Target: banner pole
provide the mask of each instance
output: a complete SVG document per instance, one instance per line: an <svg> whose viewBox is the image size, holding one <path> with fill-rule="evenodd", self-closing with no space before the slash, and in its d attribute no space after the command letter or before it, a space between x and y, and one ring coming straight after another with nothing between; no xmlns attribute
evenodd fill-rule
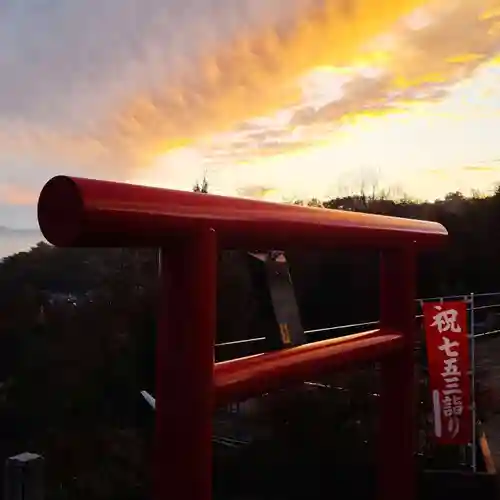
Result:
<svg viewBox="0 0 500 500"><path fill-rule="evenodd" d="M472 469L475 474L477 471L477 444L476 405L475 374L476 367L475 364L475 301L474 292L470 292L470 333L471 365L471 401L472 409L471 407L472 417Z"/></svg>

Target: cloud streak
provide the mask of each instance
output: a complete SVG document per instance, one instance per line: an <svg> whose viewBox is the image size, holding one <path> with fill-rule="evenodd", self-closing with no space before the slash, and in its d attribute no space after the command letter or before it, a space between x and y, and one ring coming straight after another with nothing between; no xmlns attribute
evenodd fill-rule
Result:
<svg viewBox="0 0 500 500"><path fill-rule="evenodd" d="M0 144L3 158L18 154L30 158L42 157L63 163L72 161L85 168L108 169L109 175L117 175L127 169L145 165L159 153L220 130L228 130L246 118L271 112L300 101L302 91L293 81L308 69L318 65L346 63L353 58L365 40L388 28L396 19L420 4L424 0L366 0L362 3L349 0L195 0L188 1L140 0L71 0L61 3L44 3L29 1L3 3L0 21Z"/></svg>
<svg viewBox="0 0 500 500"><path fill-rule="evenodd" d="M392 32L390 37L380 39L366 48L366 53L361 55L362 65L340 73L333 71L321 72L322 87L324 91L319 104L305 101L290 108L290 117L279 125L248 126L245 131L221 143L213 142L213 150L203 150L204 156L210 158L209 163L220 164L267 156L267 151L271 154L291 154L326 140L334 141L335 133L345 124L362 117L372 117L405 111L419 104L439 101L448 97L457 84L473 76L478 69L488 62L493 63L500 49L500 10L493 10L494 2L487 0L465 0L453 3L439 3L429 6L427 20L423 25L408 24L400 26Z"/></svg>
<svg viewBox="0 0 500 500"><path fill-rule="evenodd" d="M494 60L500 46L499 0L364 0L358 3L353 0L148 0L71 0L43 5L34 0L4 2L0 8L0 182L17 187L20 180L6 177L7 169L20 162L44 172L24 181L37 190L44 177L61 171L114 179L145 178L150 170L164 171L165 184L176 178L177 184L188 188L207 168L220 180L239 164L248 164L244 175L230 183L240 193L268 192L277 186L264 182L263 190L247 179L256 161L291 156L336 140L345 125L367 116L378 116L406 110L419 103L443 100L458 83L472 76L481 65ZM4 196L14 203L30 198L4 187ZM396 24L397 20L424 4L426 8Z"/></svg>
<svg viewBox="0 0 500 500"><path fill-rule="evenodd" d="M36 202L38 193L25 187L26 186L11 184L0 184L0 198L2 202L11 205L31 205Z"/></svg>

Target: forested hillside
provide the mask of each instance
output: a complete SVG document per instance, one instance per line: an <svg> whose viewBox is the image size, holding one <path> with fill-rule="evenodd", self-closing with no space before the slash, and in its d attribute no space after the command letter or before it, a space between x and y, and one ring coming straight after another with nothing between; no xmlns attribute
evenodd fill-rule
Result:
<svg viewBox="0 0 500 500"><path fill-rule="evenodd" d="M35 249L6 258L0 265L0 458L26 450L44 453L48 466L50 498L122 499L143 498L147 476L152 414L138 394L145 387L153 389L154 312L157 305L157 251L153 249L58 249L40 243ZM439 254L423 256L419 272L419 296L500 290L500 270L497 264L500 247L500 239L496 237L500 219L500 191L490 197L465 198L458 193L450 194L445 200L433 203L396 202L375 197L355 196L327 201L325 209L337 208L440 221L450 232L450 244ZM314 328L377 318L377 255L363 252L304 253L296 251L288 254L304 326ZM222 341L259 336L255 328L256 300L241 252L228 252L220 255L219 282L218 340Z"/></svg>

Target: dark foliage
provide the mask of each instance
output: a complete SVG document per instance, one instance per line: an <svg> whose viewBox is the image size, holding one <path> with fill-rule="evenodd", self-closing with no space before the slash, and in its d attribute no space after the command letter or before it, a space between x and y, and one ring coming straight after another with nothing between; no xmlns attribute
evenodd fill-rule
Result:
<svg viewBox="0 0 500 500"><path fill-rule="evenodd" d="M6 258L0 266L0 458L28 450L45 454L48 466L48 490L50 498L121 499L141 499L147 496L152 413L139 396L140 389L154 390L154 350L155 328L154 313L157 306L157 251L149 249L139 250L57 249L41 243L35 249ZM413 203L363 197L350 197L326 202L326 209L360 210L403 217L435 220L444 223L450 233L450 244L441 254L422 257L419 273L419 296L426 296L498 290L500 280L500 268L495 264L500 248L500 240L494 236L500 220L500 192L491 197L467 199L456 193L437 203ZM372 253L340 251L327 254L294 252L288 255L305 329L377 319L378 256ZM359 409L339 398L325 408L320 402L300 397L290 399L268 418L277 437L284 428L288 434L281 436L282 441L296 446L292 453L299 454L298 442L311 458L326 457L335 446L342 448L342 436L349 436L349 444L363 434L351 432ZM224 251L219 262L218 341L256 337L255 322L257 303L242 253ZM369 391L364 382L355 390L364 397ZM295 425L282 426L283 415ZM206 192L206 181L196 190ZM284 458L268 456L282 464ZM331 436L325 437L326 429L333 429ZM310 431L298 438L305 427ZM370 435L372 427L363 427Z"/></svg>

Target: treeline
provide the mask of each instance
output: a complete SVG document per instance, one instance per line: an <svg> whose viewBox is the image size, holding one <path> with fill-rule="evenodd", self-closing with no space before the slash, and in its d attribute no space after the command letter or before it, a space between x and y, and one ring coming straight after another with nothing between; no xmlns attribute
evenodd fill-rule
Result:
<svg viewBox="0 0 500 500"><path fill-rule="evenodd" d="M142 388L154 389L154 357L155 311L158 305L157 282L157 250L150 249L58 249L42 243L33 249L4 259L0 266L0 459L26 450L43 453L47 459L49 498L138 499L146 496L152 413L138 394ZM441 253L422 256L419 269L418 295L429 296L500 290L500 271L496 263L500 242L495 236L500 216L500 191L489 197L466 198L456 192L435 203L416 203L408 200L394 201L381 197L360 195L331 200L323 204L324 208L361 211L442 222L450 232L449 244ZM305 329L376 319L378 314L378 254L364 251L306 252L294 251L287 254ZM258 291L253 289L244 253L231 251L220 254L218 292L218 341L258 337ZM197 190L205 192L208 186L204 185Z"/></svg>

